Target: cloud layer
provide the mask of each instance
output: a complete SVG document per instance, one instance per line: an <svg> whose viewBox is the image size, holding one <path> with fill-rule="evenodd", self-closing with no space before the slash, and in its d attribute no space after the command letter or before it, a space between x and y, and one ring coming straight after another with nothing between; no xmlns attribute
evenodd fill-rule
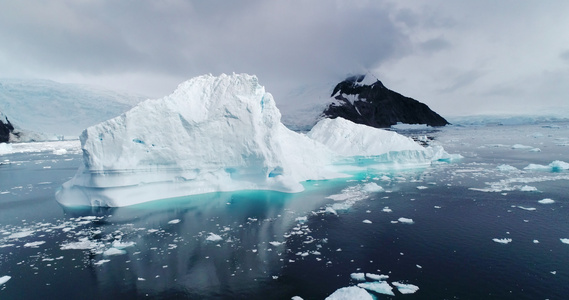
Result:
<svg viewBox="0 0 569 300"><path fill-rule="evenodd" d="M468 112L507 112L520 104L533 105L537 96L542 100L542 106L565 105L569 91L569 36L563 32L569 25L564 12L569 11L569 4L508 1L404 1L301 1L297 0L285 1L195 1L177 0L157 1L31 0L27 1L7 1L0 3L0 67L3 77L38 77L56 80L97 84L159 97L173 90L177 83L200 74L242 72L256 74L278 102L292 89L300 86L339 81L348 74L371 70L389 87L425 102L444 114L464 114Z"/></svg>

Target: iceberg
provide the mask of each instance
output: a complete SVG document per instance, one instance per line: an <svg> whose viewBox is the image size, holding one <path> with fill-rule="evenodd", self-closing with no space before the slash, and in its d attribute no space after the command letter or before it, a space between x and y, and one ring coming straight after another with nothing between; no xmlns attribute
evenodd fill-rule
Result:
<svg viewBox="0 0 569 300"><path fill-rule="evenodd" d="M375 162L395 161L421 163L450 157L442 148L424 148L410 139L395 133L356 124L343 119L322 119L307 135L291 131L280 122L281 115L272 96L259 84L256 76L245 74L222 75L218 76L204 75L183 82L172 94L161 99L144 101L122 115L85 129L80 137L83 159L83 163L73 178L64 184L55 194L58 202L66 206L97 206L120 207L161 199L214 192L245 190L271 190L291 193L303 191L302 181L347 177L339 163L352 156L372 157Z"/></svg>

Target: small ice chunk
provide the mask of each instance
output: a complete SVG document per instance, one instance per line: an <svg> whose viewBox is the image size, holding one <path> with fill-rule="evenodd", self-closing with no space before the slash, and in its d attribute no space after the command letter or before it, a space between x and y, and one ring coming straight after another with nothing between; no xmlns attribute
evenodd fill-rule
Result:
<svg viewBox="0 0 569 300"><path fill-rule="evenodd" d="M363 223L370 224L373 222L371 221L366 219L362 221Z"/></svg>
<svg viewBox="0 0 569 300"><path fill-rule="evenodd" d="M546 199L539 200L538 203L543 204L551 204L555 202L555 201L549 198L544 198Z"/></svg>
<svg viewBox="0 0 569 300"><path fill-rule="evenodd" d="M405 284L398 282L392 282L392 283L396 288L397 286L398 291L403 294L412 294L419 290L419 287L415 285L411 284Z"/></svg>
<svg viewBox="0 0 569 300"><path fill-rule="evenodd" d="M569 238L560 238L560 240L562 243L569 244Z"/></svg>
<svg viewBox="0 0 569 300"><path fill-rule="evenodd" d="M383 281L378 281L380 282L371 282L359 283L357 286L377 293L394 296L393 289L387 282Z"/></svg>
<svg viewBox="0 0 569 300"><path fill-rule="evenodd" d="M33 248L38 248L40 245L45 244L45 241L38 241L36 242L32 242L24 244L24 247Z"/></svg>
<svg viewBox="0 0 569 300"><path fill-rule="evenodd" d="M182 220L178 219L175 219L171 220L167 223L170 224L176 224L180 222Z"/></svg>
<svg viewBox="0 0 569 300"><path fill-rule="evenodd" d="M210 233L208 237L207 236L206 241L213 242L219 242L223 240L224 239L220 236L216 234L212 233Z"/></svg>
<svg viewBox="0 0 569 300"><path fill-rule="evenodd" d="M104 259L102 260L100 260L94 263L94 265L97 265L98 266L108 262L110 262L110 260Z"/></svg>
<svg viewBox="0 0 569 300"><path fill-rule="evenodd" d="M4 284L11 279L11 276L3 276L1 277L0 278L0 285L3 285Z"/></svg>
<svg viewBox="0 0 569 300"><path fill-rule="evenodd" d="M341 288L337 290L325 299L326 300L345 300L350 299L367 300L371 300L375 299L364 289L356 286L349 286L351 287L347 287Z"/></svg>
<svg viewBox="0 0 569 300"><path fill-rule="evenodd" d="M365 281L365 273L351 273L350 276L353 280L360 281Z"/></svg>
<svg viewBox="0 0 569 300"><path fill-rule="evenodd" d="M519 190L525 192L530 192L537 191L537 188L532 186L525 185L521 187L520 186Z"/></svg>
<svg viewBox="0 0 569 300"><path fill-rule="evenodd" d="M137 243L133 242L124 242L117 240L116 240L112 243L112 247L119 249L122 249L134 246Z"/></svg>
<svg viewBox="0 0 569 300"><path fill-rule="evenodd" d="M529 211L535 211L536 209L537 208L529 207L517 206L518 208Z"/></svg>
<svg viewBox="0 0 569 300"><path fill-rule="evenodd" d="M539 240L535 239L533 241L534 245L535 244L539 243Z"/></svg>
<svg viewBox="0 0 569 300"><path fill-rule="evenodd" d="M398 219L399 222L407 224L412 224L415 222L412 219L408 218L406 218L402 217Z"/></svg>
<svg viewBox="0 0 569 300"><path fill-rule="evenodd" d="M368 183L363 186L363 190L370 193L377 192L383 192L384 190L382 187L373 182L369 182L371 183Z"/></svg>
<svg viewBox="0 0 569 300"><path fill-rule="evenodd" d="M120 255L126 254L126 251L120 249L114 248L109 248L109 249L103 252L104 257L105 256L109 256Z"/></svg>
<svg viewBox="0 0 569 300"><path fill-rule="evenodd" d="M511 238L506 238L498 239L500 238L496 238L492 239L494 242L503 244L507 244L513 241L512 240Z"/></svg>
<svg viewBox="0 0 569 300"><path fill-rule="evenodd" d="M417 186L416 188L420 190L427 189L429 188L425 186Z"/></svg>
<svg viewBox="0 0 569 300"><path fill-rule="evenodd" d="M388 207L384 207L382 210L382 211L387 213L391 213L393 211Z"/></svg>
<svg viewBox="0 0 569 300"><path fill-rule="evenodd" d="M294 220L300 223L304 223L307 222L307 217L305 216L301 217L298 217Z"/></svg>
<svg viewBox="0 0 569 300"><path fill-rule="evenodd" d="M273 242L269 242L269 244L276 247L281 245L284 243L276 241L271 241Z"/></svg>
<svg viewBox="0 0 569 300"><path fill-rule="evenodd" d="M144 281L147 279L140 277L138 277L137 280L140 281Z"/></svg>

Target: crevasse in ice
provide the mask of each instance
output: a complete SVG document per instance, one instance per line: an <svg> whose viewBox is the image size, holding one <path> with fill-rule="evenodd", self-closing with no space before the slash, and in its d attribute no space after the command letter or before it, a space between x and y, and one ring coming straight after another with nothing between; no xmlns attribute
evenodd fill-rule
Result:
<svg viewBox="0 0 569 300"><path fill-rule="evenodd" d="M265 92L255 76L244 74L222 75L217 77L210 75L196 77L183 83L170 95L158 100L147 100L120 116L85 129L80 137L83 153L83 164L74 177L63 185L56 195L60 204L72 206L125 206L154 200L209 192L260 189L288 192L303 191L302 181L346 177L334 163L355 155L379 157L407 151L423 162L441 158L441 151L424 148L405 137L393 133L358 125L343 119L323 120L307 135L294 132L286 128L280 121L281 116L270 93Z"/></svg>

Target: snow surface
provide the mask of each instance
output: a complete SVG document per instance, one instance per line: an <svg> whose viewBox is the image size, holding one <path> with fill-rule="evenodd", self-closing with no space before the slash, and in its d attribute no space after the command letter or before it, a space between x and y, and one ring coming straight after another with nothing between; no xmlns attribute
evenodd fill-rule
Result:
<svg viewBox="0 0 569 300"><path fill-rule="evenodd" d="M375 299L364 289L356 286L347 287L341 288L337 290L332 294L324 299L327 300L371 300Z"/></svg>
<svg viewBox="0 0 569 300"><path fill-rule="evenodd" d="M20 131L20 129L30 130L38 133L64 135L76 137L87 127L117 116L134 106L145 98L141 96L107 90L83 85L71 84L65 84L47 80L0 79L0 97L1 109L8 117L11 123Z"/></svg>
<svg viewBox="0 0 569 300"><path fill-rule="evenodd" d="M126 206L159 199L221 191L250 190L272 190L284 192L299 192L304 189L301 182L308 180L317 180L347 177L342 170L346 158L357 156L371 157L375 163L427 165L436 160L453 158L440 147L424 148L411 139L395 133L358 124L339 118L333 120L323 119L306 135L290 131L280 121L281 116L272 97L258 82L255 76L244 74L222 75L218 77L207 75L193 78L179 85L173 94L157 100L147 100L120 116L88 128L80 135L84 162L74 177L55 194L59 202L68 206Z"/></svg>

